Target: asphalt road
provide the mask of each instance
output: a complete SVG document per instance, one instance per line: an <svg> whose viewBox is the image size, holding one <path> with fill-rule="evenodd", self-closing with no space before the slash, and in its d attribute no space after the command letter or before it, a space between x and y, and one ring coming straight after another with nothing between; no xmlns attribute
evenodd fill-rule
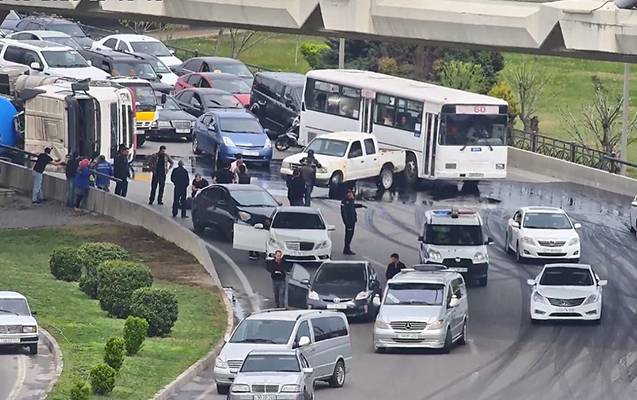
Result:
<svg viewBox="0 0 637 400"><path fill-rule="evenodd" d="M55 361L53 356L49 351L47 347L40 343L38 348L39 354L32 356L27 354L27 349L7 347L0 347L0 400L37 400L41 399L48 384L54 375L55 371Z"/></svg>

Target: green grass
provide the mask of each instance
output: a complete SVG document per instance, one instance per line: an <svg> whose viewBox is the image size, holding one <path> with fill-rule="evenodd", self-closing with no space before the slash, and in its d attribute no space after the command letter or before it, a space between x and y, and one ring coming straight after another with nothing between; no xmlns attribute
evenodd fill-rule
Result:
<svg viewBox="0 0 637 400"><path fill-rule="evenodd" d="M102 361L104 344L109 337L121 334L124 321L110 318L101 310L97 301L88 299L79 289L76 283L68 283L54 280L49 271L48 259L53 248L64 245L79 245L82 240L69 232L50 229L31 229L27 230L0 230L0 287L6 290L15 290L27 296L33 309L38 310L38 323L56 337L63 353L64 367L62 375L48 399L53 400L68 400L70 388L76 377L87 377L91 366ZM202 289L159 281L154 285L174 291L179 301L179 318L169 337L147 339L141 352L133 357L127 357L117 380L115 390L107 397L92 396L91 399L115 399L146 400L206 353L221 337L225 328L225 312L219 297Z"/></svg>

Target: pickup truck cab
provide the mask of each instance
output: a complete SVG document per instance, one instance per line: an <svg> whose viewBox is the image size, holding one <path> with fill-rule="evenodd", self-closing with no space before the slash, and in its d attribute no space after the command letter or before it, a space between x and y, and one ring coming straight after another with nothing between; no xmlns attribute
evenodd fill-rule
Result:
<svg viewBox="0 0 637 400"><path fill-rule="evenodd" d="M631 232L636 233L637 231L637 195L636 195L632 202L631 206L630 217L630 228Z"/></svg>
<svg viewBox="0 0 637 400"><path fill-rule="evenodd" d="M309 150L313 150L315 157L322 167L316 170L316 185L322 187L329 187L331 198L333 193L338 193L339 187L344 183L363 179L376 178L379 188L387 190L393 186L395 181L395 174L405 171L406 155L403 150L385 150L380 148L375 136L371 134L358 132L335 132L320 136L311 141L302 152L285 158L282 163L280 172L284 178L290 177L296 169L301 167L301 160L306 157Z"/></svg>

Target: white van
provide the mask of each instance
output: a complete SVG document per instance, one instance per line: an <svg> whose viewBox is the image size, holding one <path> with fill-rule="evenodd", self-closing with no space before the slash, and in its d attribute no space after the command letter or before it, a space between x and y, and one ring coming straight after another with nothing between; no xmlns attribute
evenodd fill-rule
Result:
<svg viewBox="0 0 637 400"><path fill-rule="evenodd" d="M252 314L241 321L220 351L214 366L214 377L218 393L226 395L246 356L253 350L268 350L299 349L312 368L315 380L325 380L333 387L342 387L351 368L352 352L348 323L346 317L341 313L330 311L304 310L268 310Z"/></svg>

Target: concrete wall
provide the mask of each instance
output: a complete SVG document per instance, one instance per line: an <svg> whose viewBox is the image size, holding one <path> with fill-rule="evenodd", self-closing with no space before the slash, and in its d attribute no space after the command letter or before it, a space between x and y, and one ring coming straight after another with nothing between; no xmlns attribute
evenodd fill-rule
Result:
<svg viewBox="0 0 637 400"><path fill-rule="evenodd" d="M508 166L538 174L552 177L562 181L571 182L607 191L621 194L633 197L637 192L637 180L618 175L566 161L511 147L508 148Z"/></svg>

